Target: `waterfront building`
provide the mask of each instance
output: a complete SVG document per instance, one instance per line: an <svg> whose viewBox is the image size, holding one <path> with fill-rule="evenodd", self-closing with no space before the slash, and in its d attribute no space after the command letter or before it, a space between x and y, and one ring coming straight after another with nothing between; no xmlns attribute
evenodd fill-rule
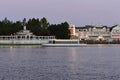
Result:
<svg viewBox="0 0 120 80"><path fill-rule="evenodd" d="M111 39L115 40L120 41L120 25L116 25L112 27L111 30Z"/></svg>
<svg viewBox="0 0 120 80"><path fill-rule="evenodd" d="M76 27L76 36L80 37L78 38L82 40L86 40L90 37L88 37L88 32L89 32L88 28L84 27Z"/></svg>
<svg viewBox="0 0 120 80"><path fill-rule="evenodd" d="M84 27L76 27L76 32L78 37L79 36L80 39L91 40L108 40L110 37L110 28L106 26L97 26L87 25Z"/></svg>
<svg viewBox="0 0 120 80"><path fill-rule="evenodd" d="M70 35L71 40L72 39L76 39L77 38L76 35L75 29L75 25L70 25L69 27Z"/></svg>
<svg viewBox="0 0 120 80"><path fill-rule="evenodd" d="M70 34L71 35L75 36L75 25L71 25L69 26Z"/></svg>

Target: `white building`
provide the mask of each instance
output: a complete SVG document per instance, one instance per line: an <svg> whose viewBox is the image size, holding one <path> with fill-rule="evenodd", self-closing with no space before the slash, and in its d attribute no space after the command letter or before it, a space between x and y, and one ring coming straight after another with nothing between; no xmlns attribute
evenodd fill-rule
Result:
<svg viewBox="0 0 120 80"><path fill-rule="evenodd" d="M111 30L111 38L114 40L120 40L120 25L116 25L112 27Z"/></svg>
<svg viewBox="0 0 120 80"><path fill-rule="evenodd" d="M89 38L88 35L88 29L85 27L76 27L76 36L77 36L81 39L85 40Z"/></svg>
<svg viewBox="0 0 120 80"><path fill-rule="evenodd" d="M84 27L78 27L77 26L76 31L78 37L79 35L80 39L84 39L95 40L108 40L110 37L110 28L106 26L94 26L88 25Z"/></svg>

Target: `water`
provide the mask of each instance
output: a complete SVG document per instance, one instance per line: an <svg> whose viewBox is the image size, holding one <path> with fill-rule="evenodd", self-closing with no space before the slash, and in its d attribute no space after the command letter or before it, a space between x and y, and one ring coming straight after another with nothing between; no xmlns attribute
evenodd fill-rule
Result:
<svg viewBox="0 0 120 80"><path fill-rule="evenodd" d="M11 47L13 46L7 47L0 47L0 80L120 80L120 45L90 45L86 47L53 47L55 48L49 47L44 48L42 47Z"/></svg>

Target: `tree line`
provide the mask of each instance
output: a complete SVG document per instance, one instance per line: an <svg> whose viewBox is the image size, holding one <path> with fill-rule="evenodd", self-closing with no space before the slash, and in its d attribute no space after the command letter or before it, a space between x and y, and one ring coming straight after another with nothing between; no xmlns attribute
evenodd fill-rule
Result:
<svg viewBox="0 0 120 80"><path fill-rule="evenodd" d="M68 22L64 22L59 24L50 24L44 16L43 18L39 19L40 18L35 18L29 19L27 22L25 17L22 21L14 21L16 22L11 21L6 18L5 19L0 21L0 35L15 35L15 33L21 30L23 30L23 26L27 26L25 27L32 32L33 32L34 35L39 36L54 36L58 39L69 39L70 37L69 26Z"/></svg>

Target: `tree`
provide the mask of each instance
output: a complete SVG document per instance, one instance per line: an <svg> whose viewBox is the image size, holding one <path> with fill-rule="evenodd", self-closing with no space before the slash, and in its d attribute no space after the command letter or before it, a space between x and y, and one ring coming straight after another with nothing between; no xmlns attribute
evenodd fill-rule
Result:
<svg viewBox="0 0 120 80"><path fill-rule="evenodd" d="M33 34L37 35L41 35L40 30L40 23L39 19L38 19L32 18L34 19L29 19L27 25L27 29L29 29L32 33L33 31Z"/></svg>
<svg viewBox="0 0 120 80"><path fill-rule="evenodd" d="M37 19L33 18L34 19L29 19L27 25L28 29L32 31L30 32L32 32L36 35L41 36L48 36L49 34L48 30L47 29L49 25L49 24L46 18L42 18L40 21L37 17Z"/></svg>
<svg viewBox="0 0 120 80"><path fill-rule="evenodd" d="M41 22L41 26L43 29L47 29L49 26L49 24L46 18L44 17L39 21Z"/></svg>
<svg viewBox="0 0 120 80"><path fill-rule="evenodd" d="M57 24L51 25L50 26L48 29L51 35L55 35L57 39L70 39L69 25L67 22L66 22L56 25Z"/></svg>
<svg viewBox="0 0 120 80"><path fill-rule="evenodd" d="M27 29L31 31L34 34L38 36L45 36L52 35L57 37L55 38L62 39L69 39L70 37L69 29L67 28L69 28L69 24L66 22L59 24L50 25L46 18L44 17L41 19L37 18L36 20L35 18L29 19L26 23L26 18L24 18L22 22L20 21L13 22L9 20L6 18L4 20L0 21L0 35L10 35L15 33L19 31L20 30L22 30L24 25L26 25Z"/></svg>
<svg viewBox="0 0 120 80"><path fill-rule="evenodd" d="M1 21L0 30L0 35L10 35L11 34L11 30L12 26L13 23L6 18L5 19Z"/></svg>
<svg viewBox="0 0 120 80"><path fill-rule="evenodd" d="M41 30L42 36L48 36L49 35L48 26L49 28L49 23L45 17L44 17L40 20L41 24Z"/></svg>
<svg viewBox="0 0 120 80"><path fill-rule="evenodd" d="M20 21L14 22L11 21L6 18L4 20L0 21L0 35L10 35L15 33L22 29L22 25Z"/></svg>

